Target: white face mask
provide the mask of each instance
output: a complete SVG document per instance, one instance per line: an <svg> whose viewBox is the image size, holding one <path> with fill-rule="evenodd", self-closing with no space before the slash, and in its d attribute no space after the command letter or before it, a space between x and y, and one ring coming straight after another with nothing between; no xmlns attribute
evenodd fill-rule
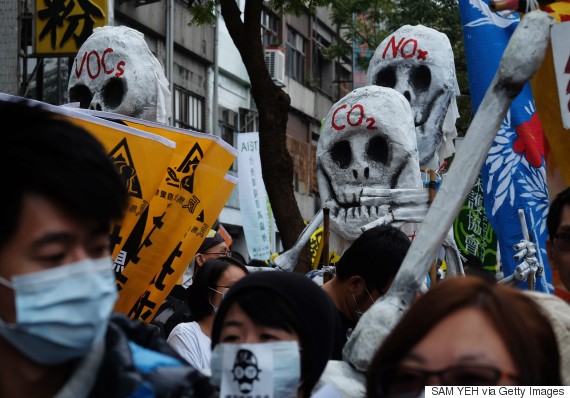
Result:
<svg viewBox="0 0 570 398"><path fill-rule="evenodd" d="M58 364L86 355L96 343L102 340L106 331L109 319L118 296L111 257L96 259L88 259L42 271L12 277L11 282L0 277L0 284L14 290L16 307L16 323L9 324L0 319L0 336L34 362L47 365Z"/></svg>
<svg viewBox="0 0 570 398"><path fill-rule="evenodd" d="M300 379L300 356L299 347L296 341L281 341L279 342L248 344L239 344L223 343L216 345L212 353L211 362L212 382L220 388L220 396L258 396L270 398L297 398Z"/></svg>

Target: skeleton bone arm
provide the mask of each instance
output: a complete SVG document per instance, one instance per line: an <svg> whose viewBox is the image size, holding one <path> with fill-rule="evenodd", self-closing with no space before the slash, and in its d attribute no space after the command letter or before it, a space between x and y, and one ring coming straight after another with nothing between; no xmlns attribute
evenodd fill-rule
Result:
<svg viewBox="0 0 570 398"><path fill-rule="evenodd" d="M277 256L274 260L275 265L280 269L286 271L293 271L297 263L300 254L303 248L309 241L311 236L323 221L323 212L321 208L316 214L311 221L305 228L292 248Z"/></svg>

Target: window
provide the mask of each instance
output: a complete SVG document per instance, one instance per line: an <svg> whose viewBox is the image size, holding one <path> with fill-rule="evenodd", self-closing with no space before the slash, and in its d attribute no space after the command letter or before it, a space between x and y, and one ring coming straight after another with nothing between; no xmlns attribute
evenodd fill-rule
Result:
<svg viewBox="0 0 570 398"><path fill-rule="evenodd" d="M252 132L259 131L258 125L259 125L258 115L257 111L249 109L243 108L239 109L240 132Z"/></svg>
<svg viewBox="0 0 570 398"><path fill-rule="evenodd" d="M174 108L173 112L174 118L174 126L201 132L205 132L204 123L205 116L204 113L204 98L196 95L180 87L175 86L174 101Z"/></svg>
<svg viewBox="0 0 570 398"><path fill-rule="evenodd" d="M334 77L334 67L333 62L327 59L324 54L325 49L330 46L330 42L321 35L315 31L313 36L312 61L312 77L314 86L330 96L334 95L334 87L333 83Z"/></svg>
<svg viewBox="0 0 570 398"><path fill-rule="evenodd" d="M229 144L234 147L236 146L236 136L238 128L238 114L228 109L221 108L219 113L220 117L218 123L218 130L222 139ZM230 170L237 171L237 162L234 162Z"/></svg>
<svg viewBox="0 0 570 398"><path fill-rule="evenodd" d="M286 74L295 80L302 84L305 84L305 59L306 39L290 27L288 27L286 53Z"/></svg>
<svg viewBox="0 0 570 398"><path fill-rule="evenodd" d="M279 18L274 14L265 8L264 7L262 11L261 22L261 33L262 43L264 47L273 46L278 46L282 43L279 38Z"/></svg>

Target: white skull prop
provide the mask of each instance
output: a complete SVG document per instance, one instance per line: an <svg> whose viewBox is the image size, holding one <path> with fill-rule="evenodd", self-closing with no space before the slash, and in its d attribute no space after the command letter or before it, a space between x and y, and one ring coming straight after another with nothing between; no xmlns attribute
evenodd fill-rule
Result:
<svg viewBox="0 0 570 398"><path fill-rule="evenodd" d="M75 58L68 85L69 102L79 102L81 108L110 112L147 120L166 123L171 115L171 94L162 67L145 42L143 34L125 26L105 26L94 29L93 34L84 42Z"/></svg>
<svg viewBox="0 0 570 398"><path fill-rule="evenodd" d="M436 167L438 159L442 160L454 152L452 139L456 137L455 120L459 116L455 99L459 92L455 74L453 51L446 35L438 31L421 25L405 25L386 38L377 48L370 62L366 77L367 85L378 85L392 88L403 94L410 103L414 117L420 164Z"/></svg>
<svg viewBox="0 0 570 398"><path fill-rule="evenodd" d="M319 189L324 206L330 208L330 230L347 241L354 241L362 232L361 227L377 219L386 212L380 206L360 204L360 200L364 188L410 188L417 189L422 187L413 118L409 103L403 95L393 89L379 86L366 86L354 90L335 104L329 112L323 124L322 131L317 148L317 175Z"/></svg>

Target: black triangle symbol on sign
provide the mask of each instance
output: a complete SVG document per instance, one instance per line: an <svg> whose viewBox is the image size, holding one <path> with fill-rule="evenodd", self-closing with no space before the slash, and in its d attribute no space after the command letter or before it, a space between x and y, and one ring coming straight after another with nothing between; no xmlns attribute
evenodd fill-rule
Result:
<svg viewBox="0 0 570 398"><path fill-rule="evenodd" d="M123 179L127 185L129 195L135 197L142 199L142 191L139 180L136 173L136 169L133 162L127 142L127 138L123 138L120 143L116 145L114 149L109 154L113 160L118 171L123 177Z"/></svg>
<svg viewBox="0 0 570 398"><path fill-rule="evenodd" d="M202 210L196 219L196 220L200 222L204 222L205 217L204 216L204 211Z"/></svg>

